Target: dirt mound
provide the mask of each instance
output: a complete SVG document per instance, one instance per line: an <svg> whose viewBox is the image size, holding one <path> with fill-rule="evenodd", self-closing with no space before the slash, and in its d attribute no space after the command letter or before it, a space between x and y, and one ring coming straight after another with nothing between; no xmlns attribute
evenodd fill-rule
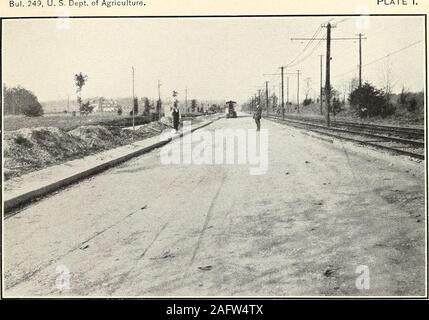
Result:
<svg viewBox="0 0 429 320"><path fill-rule="evenodd" d="M107 149L119 145L121 145L122 141L121 133L122 129L113 127L109 128L98 125L93 126L83 126L70 131L70 134L78 139L82 140L86 147L95 151Z"/></svg>
<svg viewBox="0 0 429 320"><path fill-rule="evenodd" d="M5 132L4 137L4 156L5 180L20 173L36 170L38 168L55 163L60 160L74 156L82 156L86 154L84 144L78 139L66 132L58 128L52 127L47 127L43 128L21 129L14 131Z"/></svg>
<svg viewBox="0 0 429 320"><path fill-rule="evenodd" d="M155 135L165 128L165 125L157 122L153 122L139 128L138 130L124 130L118 127L107 127L99 125L92 125L84 126L68 131L54 127L43 127L28 129L28 128L4 132L4 172L5 180L52 165L79 158L98 152L110 149L150 137Z"/></svg>

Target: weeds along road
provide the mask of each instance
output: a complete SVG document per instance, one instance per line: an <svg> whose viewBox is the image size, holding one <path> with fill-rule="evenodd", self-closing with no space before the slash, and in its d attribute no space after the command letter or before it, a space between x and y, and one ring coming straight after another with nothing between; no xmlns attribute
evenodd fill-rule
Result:
<svg viewBox="0 0 429 320"><path fill-rule="evenodd" d="M394 163L395 156L387 156L388 161L327 143L289 127L262 120L262 127L269 130L269 166L266 175L250 175L248 165L161 165L159 149L141 156L57 193L30 206L4 221L4 248L5 296L112 296L164 296L195 295L214 296L369 295L425 295L425 225L423 164L410 163L413 169ZM211 133L220 128L255 128L251 116L234 119L222 119L205 128ZM357 268L363 265L369 268L370 289L356 288Z"/></svg>

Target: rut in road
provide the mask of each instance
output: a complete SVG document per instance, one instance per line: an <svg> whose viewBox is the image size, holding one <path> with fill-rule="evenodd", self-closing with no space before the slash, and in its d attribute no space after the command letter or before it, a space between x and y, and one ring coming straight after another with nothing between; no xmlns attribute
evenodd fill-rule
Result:
<svg viewBox="0 0 429 320"><path fill-rule="evenodd" d="M117 281L115 286L114 287L110 286L109 290L111 295L112 294L116 291L116 290L120 288L122 284L125 279L129 278L130 274L135 270L138 264L139 260L140 260L145 257L146 254L149 250L152 247L169 224L171 220L171 219L175 214L175 212L173 212L168 216L166 224L164 223L147 247L146 247L141 255L139 255L136 261L133 265L128 271L121 275L120 279ZM198 189L202 182L204 181L205 177L202 177L197 183L192 192L197 189ZM173 186L175 182L179 180L177 177L171 181ZM222 183L223 185L223 180Z"/></svg>
<svg viewBox="0 0 429 320"><path fill-rule="evenodd" d="M188 269L193 265L196 255L198 251L204 234L211 217L213 210L214 206L222 188L226 179L226 173L224 170L222 177L222 179L216 192L216 193L211 202L206 215L203 227L198 238L196 245L194 249L192 257L189 264ZM187 273L186 271L185 276Z"/></svg>

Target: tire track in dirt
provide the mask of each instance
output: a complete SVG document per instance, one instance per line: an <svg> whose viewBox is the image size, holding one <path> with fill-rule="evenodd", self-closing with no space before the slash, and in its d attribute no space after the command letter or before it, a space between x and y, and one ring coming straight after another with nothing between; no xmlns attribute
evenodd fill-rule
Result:
<svg viewBox="0 0 429 320"><path fill-rule="evenodd" d="M149 250L150 250L166 228L169 224L174 216L176 212L173 211L167 218L167 220L158 231L155 236L149 244L144 250L142 254L140 254L131 268L127 272L122 274L115 284L111 284L109 287L109 292L111 295L122 286L124 282L128 279L130 275L136 268L140 260L144 258ZM191 192L192 193L199 188L202 183L206 181L206 176L201 176L194 187ZM173 181L173 183L183 179L184 181L183 177L187 177L188 173L186 171L180 178L180 179L176 177Z"/></svg>
<svg viewBox="0 0 429 320"><path fill-rule="evenodd" d="M226 179L226 173L224 170L222 177L222 179L214 197L213 197L207 212L203 226L200 233L195 247L189 264L189 268L193 265L196 255L199 249L201 244L202 238L207 228L208 224L209 220L210 221L214 206Z"/></svg>

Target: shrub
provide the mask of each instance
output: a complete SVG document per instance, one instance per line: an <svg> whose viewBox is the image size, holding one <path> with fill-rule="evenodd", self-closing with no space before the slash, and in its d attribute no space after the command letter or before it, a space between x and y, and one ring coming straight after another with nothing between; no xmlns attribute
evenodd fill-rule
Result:
<svg viewBox="0 0 429 320"><path fill-rule="evenodd" d="M385 117L395 113L395 109L393 105L388 101L385 94L383 90L378 89L370 84L366 83L359 88L357 88L350 93L349 97L349 101L352 109L361 117L367 116L371 117L381 115L379 116Z"/></svg>
<svg viewBox="0 0 429 320"><path fill-rule="evenodd" d="M399 98L398 100L399 104L409 112L415 112L417 108L418 103L416 98L415 95L416 94L413 94L408 91L403 87L400 94L399 93Z"/></svg>
<svg viewBox="0 0 429 320"><path fill-rule="evenodd" d="M87 115L93 111L93 106L91 106L89 102L85 102L87 103L81 104L80 109L80 113L83 115Z"/></svg>
<svg viewBox="0 0 429 320"><path fill-rule="evenodd" d="M417 107L417 99L414 97L410 99L407 104L407 110L410 112L412 112L416 111Z"/></svg>
<svg viewBox="0 0 429 320"><path fill-rule="evenodd" d="M334 97L332 101L332 110L334 114L335 115L342 111L343 110L342 108L344 104L338 98Z"/></svg>
<svg viewBox="0 0 429 320"><path fill-rule="evenodd" d="M31 116L35 115L35 116L43 114L42 108L37 98L34 93L26 89L19 86L10 88L4 86L4 114L25 114Z"/></svg>
<svg viewBox="0 0 429 320"><path fill-rule="evenodd" d="M23 114L30 117L35 117L42 116L43 114L43 109L40 103L36 101L31 104L28 105L22 109Z"/></svg>
<svg viewBox="0 0 429 320"><path fill-rule="evenodd" d="M135 117L138 113L138 98L134 98L133 101L133 105L131 111L130 110L129 115L133 115L133 109L134 111L134 112Z"/></svg>
<svg viewBox="0 0 429 320"><path fill-rule="evenodd" d="M305 98L303 102L304 107L305 106L308 106L309 105L313 102L311 98Z"/></svg>

